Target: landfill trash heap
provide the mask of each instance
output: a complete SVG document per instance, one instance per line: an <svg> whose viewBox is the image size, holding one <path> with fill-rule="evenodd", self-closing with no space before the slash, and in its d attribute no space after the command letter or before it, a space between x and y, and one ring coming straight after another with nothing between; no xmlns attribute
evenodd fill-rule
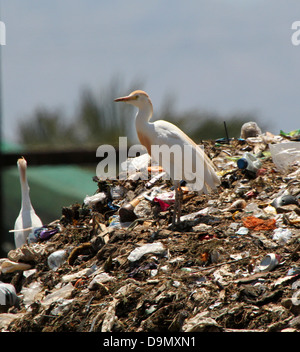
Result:
<svg viewBox="0 0 300 352"><path fill-rule="evenodd" d="M152 182L141 180L136 173L124 180L100 180L95 177L95 193L72 205L63 207L61 218L32 232L27 244L10 251L5 258L0 259L0 331L23 332L197 332L205 331L222 332L249 331L269 332L280 331L300 331L300 162L298 141L291 141L282 135L265 134L241 139L203 141L205 151L217 168L222 183L216 192L206 195L188 191L183 184L183 206L180 223L171 227L174 195L171 182L158 177L161 170L157 169L157 178ZM274 164L277 155L269 146L281 145L280 152L289 165ZM288 143L297 144L292 149L282 147ZM297 157L286 158L291 153Z"/></svg>

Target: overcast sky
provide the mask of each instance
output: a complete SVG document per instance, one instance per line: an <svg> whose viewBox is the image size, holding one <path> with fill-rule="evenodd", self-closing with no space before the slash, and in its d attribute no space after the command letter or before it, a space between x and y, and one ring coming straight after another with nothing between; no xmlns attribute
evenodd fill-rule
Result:
<svg viewBox="0 0 300 352"><path fill-rule="evenodd" d="M89 87L99 92L109 85L113 77L121 76L125 87L138 78L145 83L143 87L149 94L156 108L162 106L164 98L171 93L177 98L176 109L183 111L197 108L216 112L223 115L239 111L256 113L261 122L269 125L272 132L279 133L280 128L286 131L300 128L300 46L293 46L291 41L293 21L300 20L300 0L188 0L153 0L149 1L133 0L1 0L1 20L6 24L6 46L2 46L3 132L6 140L14 140L19 121L30 114L38 106L63 109L70 118L74 117L82 87Z"/></svg>

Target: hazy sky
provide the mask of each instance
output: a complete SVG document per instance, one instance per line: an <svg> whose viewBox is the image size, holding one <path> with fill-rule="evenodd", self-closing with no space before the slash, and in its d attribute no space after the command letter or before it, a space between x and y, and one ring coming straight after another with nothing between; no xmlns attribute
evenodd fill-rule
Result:
<svg viewBox="0 0 300 352"><path fill-rule="evenodd" d="M109 85L113 77L121 75L125 87L138 78L145 83L143 87L149 94L155 107L159 108L169 92L177 98L176 109L187 110L196 108L213 111L224 115L239 111L256 113L262 122L269 125L271 132L278 133L280 129L287 131L300 128L300 46L293 46L291 41L293 21L300 20L300 0L192 0L188 1L170 0L110 0L1 0L1 18L6 25L6 46L2 46L3 131L6 140L14 140L18 122L39 106L62 108L71 119L75 114L82 87L89 87L99 92Z"/></svg>

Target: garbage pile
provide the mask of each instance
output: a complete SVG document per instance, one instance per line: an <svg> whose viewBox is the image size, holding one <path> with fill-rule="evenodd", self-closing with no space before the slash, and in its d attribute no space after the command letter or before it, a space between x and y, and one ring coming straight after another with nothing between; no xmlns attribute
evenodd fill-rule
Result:
<svg viewBox="0 0 300 352"><path fill-rule="evenodd" d="M180 224L171 227L174 198L172 183L163 179L163 170L157 168L156 178L142 181L136 173L125 180L101 180L94 178L96 192L78 203L64 208L60 219L33 231L29 237L29 243L10 251L6 258L0 258L0 331L25 332L29 331L56 332L64 331L85 332L189 332L212 331L220 332L247 331L271 332L278 331L300 331L300 144L298 140L289 140L285 135L255 134L251 125L251 137L243 130L243 138L203 142L205 150L216 166L222 182L217 191L208 195L200 195L196 192L189 192L182 183L183 205Z"/></svg>

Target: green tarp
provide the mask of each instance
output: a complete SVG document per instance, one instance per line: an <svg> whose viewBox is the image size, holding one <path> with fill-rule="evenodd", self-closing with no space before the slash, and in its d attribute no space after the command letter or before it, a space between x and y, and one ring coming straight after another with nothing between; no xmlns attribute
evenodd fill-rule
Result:
<svg viewBox="0 0 300 352"><path fill-rule="evenodd" d="M28 164L27 175L30 191L30 195L32 204L38 216L41 218L42 222L46 224L61 217L61 210L63 206L68 206L76 202L82 203L85 196L94 194L97 189L97 185L91 178L96 175L96 170L89 169L85 169L75 166L41 166L31 167ZM21 205L21 190L17 163L15 167L6 168L3 173L3 210L5 233L1 235L1 242L7 241L11 242L13 235L8 233L8 229L13 229L15 221L19 213Z"/></svg>

